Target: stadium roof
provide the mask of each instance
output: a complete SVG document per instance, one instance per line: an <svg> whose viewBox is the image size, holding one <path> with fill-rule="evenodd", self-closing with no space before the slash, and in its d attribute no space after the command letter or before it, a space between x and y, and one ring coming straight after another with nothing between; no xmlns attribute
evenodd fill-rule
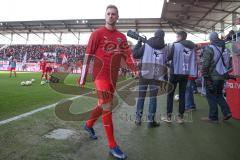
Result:
<svg viewBox="0 0 240 160"><path fill-rule="evenodd" d="M79 20L58 20L36 21L26 21L12 22L8 22L0 23L0 31L5 33L10 32L19 33L44 32L48 33L61 32L63 33L68 32L90 32L97 28L101 26L105 23L104 19L87 19L81 20L83 19ZM156 29L157 28L164 26L164 28L167 28L167 22L165 22L159 18L148 18L146 19L142 18L138 18L136 19L119 19L118 24L118 28L122 31L126 31L130 29L135 29L141 32L150 32Z"/></svg>
<svg viewBox="0 0 240 160"><path fill-rule="evenodd" d="M166 20L174 32L175 29L182 29L186 30L190 32L208 32L211 30L222 32L227 27L234 24L235 19L237 18L237 14L240 14L240 0L169 0L167 4L166 0L163 9L162 18Z"/></svg>
<svg viewBox="0 0 240 160"><path fill-rule="evenodd" d="M118 25L119 30L124 32L130 29L134 29L140 32L152 32L157 28L161 28L168 32L174 32L179 29L184 30L188 32L193 32L206 33L211 30L222 31L228 26L233 24L233 19L237 17L238 14L240 14L240 5L239 0L173 0L165 0L163 5L162 16L161 18L125 18L119 20ZM72 20L54 20L32 21L16 21L0 22L0 34L11 33L15 34L28 33L63 33L70 32L74 33L79 32L90 32L104 24L104 19L76 19Z"/></svg>

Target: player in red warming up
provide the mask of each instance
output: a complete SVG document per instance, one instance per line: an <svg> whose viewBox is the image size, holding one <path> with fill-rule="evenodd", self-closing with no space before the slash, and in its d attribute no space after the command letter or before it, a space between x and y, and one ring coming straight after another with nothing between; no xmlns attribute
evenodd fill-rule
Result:
<svg viewBox="0 0 240 160"><path fill-rule="evenodd" d="M42 80L44 76L47 81L48 77L46 71L47 63L45 59L42 59L40 62L40 70L42 71L41 80Z"/></svg>
<svg viewBox="0 0 240 160"><path fill-rule="evenodd" d="M90 138L97 139L93 126L97 120L102 114L102 120L109 146L111 155L119 159L126 159L127 157L120 149L120 147L118 146L114 137L114 129L112 119L112 105L113 95L115 91L119 68L120 68L121 59L125 60L125 61L128 66L134 73L138 73L136 67L132 58L132 53L127 43L126 36L117 30L115 25L118 19L118 11L117 7L113 5L110 5L106 7L105 20L106 22L104 26L96 30L92 33L90 38L88 44L85 56L80 79L80 86L84 87L86 79L90 61L94 57L93 75L95 87L97 91L98 97L98 102L92 111L90 115L90 119L85 123L84 128L90 135Z"/></svg>

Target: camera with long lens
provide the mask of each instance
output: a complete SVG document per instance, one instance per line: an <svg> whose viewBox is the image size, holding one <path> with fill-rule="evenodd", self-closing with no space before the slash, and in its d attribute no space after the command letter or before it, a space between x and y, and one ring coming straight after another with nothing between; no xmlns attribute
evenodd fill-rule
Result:
<svg viewBox="0 0 240 160"><path fill-rule="evenodd" d="M128 36L136 40L139 40L143 42L144 44L147 40L147 38L143 36L140 36L138 33L131 30L130 29L127 33L127 37Z"/></svg>

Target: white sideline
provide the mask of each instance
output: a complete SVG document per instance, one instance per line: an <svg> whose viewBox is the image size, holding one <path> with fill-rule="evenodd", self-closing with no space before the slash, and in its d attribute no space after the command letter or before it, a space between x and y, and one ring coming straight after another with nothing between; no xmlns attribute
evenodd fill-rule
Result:
<svg viewBox="0 0 240 160"><path fill-rule="evenodd" d="M49 105L33 110L29 112L27 112L23 114L17 116L4 120L0 121L0 125L3 125L9 123L13 121L18 120L31 115L41 111L55 107L59 102L62 102L62 100L61 100L56 103ZM73 100L81 97L82 96L87 95L85 94L89 94L87 93L84 94L79 96L75 96L67 99L68 100Z"/></svg>
<svg viewBox="0 0 240 160"><path fill-rule="evenodd" d="M58 104L60 104L58 103L63 101L61 100L53 104L49 105L33 110L29 112L24 113L20 115L16 116L13 117L5 120L0 121L0 126L11 122L17 120L18 120L31 115L41 111L55 107ZM74 100L79 98L90 93L89 91L88 93L86 93L82 95L76 96L69 98L66 99L68 100ZM121 82L127 81L125 80ZM128 86L126 85L122 87ZM121 86L120 90L122 88Z"/></svg>

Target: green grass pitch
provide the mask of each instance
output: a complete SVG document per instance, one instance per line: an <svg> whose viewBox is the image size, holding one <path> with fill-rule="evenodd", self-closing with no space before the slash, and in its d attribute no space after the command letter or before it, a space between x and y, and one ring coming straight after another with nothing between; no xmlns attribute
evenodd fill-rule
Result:
<svg viewBox="0 0 240 160"><path fill-rule="evenodd" d="M17 73L17 77L9 77L9 73L5 71L1 71L0 74L0 120L1 120L21 114L41 107L55 103L62 99L68 98L74 95L65 95L55 91L47 84L43 85L40 84L41 80L40 81L41 73L37 73L19 72ZM65 80L66 85L76 85L76 80L79 76L79 74L70 74ZM36 79L31 86L21 86L20 82L30 80L32 79ZM85 85L91 87L94 85L90 82Z"/></svg>
<svg viewBox="0 0 240 160"><path fill-rule="evenodd" d="M211 124L200 121L200 117L208 115L208 105L205 97L199 95L195 95L195 99L197 106L197 110L190 115L191 121L181 125L174 123L170 125L162 122L160 127L155 129L148 129L146 123L143 123L141 127L136 127L134 123L134 118L136 107L122 103L120 107L113 113L113 118L116 138L123 151L127 154L129 160L193 160L239 160L240 156L239 151L240 145L239 141L240 125L239 121L232 120L218 124ZM108 155L108 149L104 131L102 124L98 122L94 127L99 139L96 141L90 141L88 134L82 129L83 121L64 121L55 116L55 108L50 108L21 119L0 126L0 160L115 160ZM57 92L47 85L40 85L40 73L18 73L16 78L8 78L8 72L0 72L0 120L3 120L59 101L74 96L70 94L66 95ZM96 99L87 97L82 97L75 100L71 108L71 112L76 113L88 110L96 103ZM58 128L69 129L77 133L73 137L63 140L47 139L43 136ZM158 97L157 104L157 116L166 113L166 95ZM70 74L64 82L69 85L75 85L78 74ZM32 79L36 79L32 86L26 87L21 86L20 82ZM149 99L146 99L145 104L144 113L148 113L148 107ZM174 101L174 113L177 113L178 107L178 103ZM93 83L88 80L87 87L93 87ZM221 119L223 115L219 112ZM131 98L131 94L126 96Z"/></svg>

